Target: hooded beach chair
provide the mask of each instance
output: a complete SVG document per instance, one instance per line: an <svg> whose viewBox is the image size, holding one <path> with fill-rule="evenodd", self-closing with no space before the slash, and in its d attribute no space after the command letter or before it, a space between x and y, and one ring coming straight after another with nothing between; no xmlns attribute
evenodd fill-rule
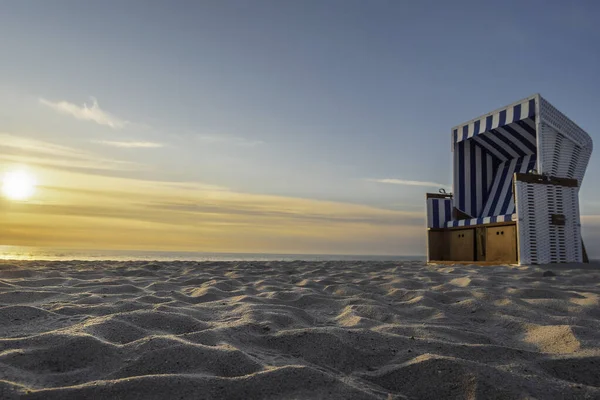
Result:
<svg viewBox="0 0 600 400"><path fill-rule="evenodd" d="M538 94L532 96L452 128L453 176L452 194L430 193L426 194L427 220L427 250L428 262L499 263L538 264L587 261L582 241L579 208L579 190L592 150L592 141L589 135Z"/></svg>

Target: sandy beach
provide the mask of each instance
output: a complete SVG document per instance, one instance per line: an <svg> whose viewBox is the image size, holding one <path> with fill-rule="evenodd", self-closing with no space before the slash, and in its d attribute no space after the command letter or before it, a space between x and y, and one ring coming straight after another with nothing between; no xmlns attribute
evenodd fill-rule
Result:
<svg viewBox="0 0 600 400"><path fill-rule="evenodd" d="M522 267L426 266L420 262L84 262L6 261L0 262L0 399L218 399L333 398L342 399L493 399L600 398L600 270L594 264L583 269Z"/></svg>

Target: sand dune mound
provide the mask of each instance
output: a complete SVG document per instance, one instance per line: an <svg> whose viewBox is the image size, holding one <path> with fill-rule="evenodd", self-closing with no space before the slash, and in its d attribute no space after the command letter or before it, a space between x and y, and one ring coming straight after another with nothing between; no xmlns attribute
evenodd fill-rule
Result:
<svg viewBox="0 0 600 400"><path fill-rule="evenodd" d="M600 398L600 310L600 273L593 269L562 269L549 279L542 269L529 267L426 266L418 262L208 262L70 262L0 261L0 399L162 399L167 398L190 399L441 399Z"/></svg>
<svg viewBox="0 0 600 400"><path fill-rule="evenodd" d="M3 379L10 381L16 381L28 378L28 386L32 388L67 386L88 382L95 379L99 379L118 366L120 362L120 352L117 348L90 336L69 336L53 346L31 348L26 350L18 349L3 352L0 356L0 363L3 367Z"/></svg>
<svg viewBox="0 0 600 400"><path fill-rule="evenodd" d="M8 338L24 336L54 330L70 323L62 319L60 315L54 313L37 307L21 305L0 307L0 338Z"/></svg>
<svg viewBox="0 0 600 400"><path fill-rule="evenodd" d="M114 357L118 352L116 348L91 336L70 336L59 344L47 347L41 347L24 350L15 350L3 353L0 357L0 362L27 371L44 372L66 372L86 367L95 364L102 364Z"/></svg>
<svg viewBox="0 0 600 400"><path fill-rule="evenodd" d="M463 278L458 278L452 279L449 283L449 284L460 287L466 287L470 285L471 283L471 279L468 277L461 277Z"/></svg>
<svg viewBox="0 0 600 400"><path fill-rule="evenodd" d="M199 303L216 301L224 298L229 297L229 294L217 288L209 287L202 287L198 288L194 288L190 290L183 292L189 294L189 298L181 297L185 301L192 303Z"/></svg>
<svg viewBox="0 0 600 400"><path fill-rule="evenodd" d="M21 287L48 287L59 286L68 280L64 278L48 278L46 279L34 279L22 280L15 282L15 286L17 285Z"/></svg>
<svg viewBox="0 0 600 400"><path fill-rule="evenodd" d="M86 321L86 322L82 331L90 334L109 342L119 344L125 344L145 337L148 333L146 330L135 325L112 317L106 318L98 318Z"/></svg>
<svg viewBox="0 0 600 400"><path fill-rule="evenodd" d="M121 284L119 285L115 285L91 289L89 292L91 293L108 294L119 294L138 293L144 290L130 284Z"/></svg>
<svg viewBox="0 0 600 400"><path fill-rule="evenodd" d="M572 353L580 348L580 343L573 333L571 327L567 325L550 325L546 326L531 326L526 333L524 341L535 346L541 351L547 353Z"/></svg>
<svg viewBox="0 0 600 400"><path fill-rule="evenodd" d="M311 364L347 373L357 370L363 370L379 364L395 355L391 348L383 349L371 346L367 347L353 346L350 342L339 337L329 330L298 330L270 336L259 342L265 347L276 349L281 356L291 359L301 359Z"/></svg>
<svg viewBox="0 0 600 400"><path fill-rule="evenodd" d="M589 357L584 356L580 357L574 357L554 358L541 361L539 366L547 373L559 379L580 384L592 386L596 387L600 387L600 356L595 356Z"/></svg>
<svg viewBox="0 0 600 400"><path fill-rule="evenodd" d="M126 301L108 298L108 295L102 295L102 302L94 302L91 304L78 304L76 300L68 303L56 302L52 302L48 307L48 309L58 314L69 316L75 316L79 315L88 316L100 316L111 315L147 309L151 306L135 301Z"/></svg>
<svg viewBox="0 0 600 400"><path fill-rule="evenodd" d="M150 351L143 354L138 358L110 376L112 378L121 378L137 376L162 374L195 373L227 377L244 376L261 370L262 366L240 350L188 344L182 344Z"/></svg>
<svg viewBox="0 0 600 400"><path fill-rule="evenodd" d="M310 368L298 366L288 366L239 378L218 378L184 375L155 375L116 380L95 382L84 385L30 392L22 398L29 399L66 399L98 398L113 399L126 392L126 399L163 399L172 398L174 392L179 398L226 399L275 399L282 398L305 399L321 398L336 399L377 399L378 397L353 386L340 381L325 373Z"/></svg>
<svg viewBox="0 0 600 400"><path fill-rule="evenodd" d="M16 325L35 322L53 316L53 313L40 308L29 306L22 306L18 305L16 306L8 306L0 308L0 326L6 326L11 324Z"/></svg>
<svg viewBox="0 0 600 400"><path fill-rule="evenodd" d="M469 398L496 399L513 399L522 398L523 394L519 388L507 388L507 382L497 375L497 379L493 379L485 366L480 366L476 364L430 354L423 354L401 365L388 367L380 371L364 376L364 378L392 391L405 394L410 398L431 399L452 398L450 399Z"/></svg>
<svg viewBox="0 0 600 400"><path fill-rule="evenodd" d="M52 291L45 291L23 290L13 290L0 293L0 305L9 304L34 304L41 301L54 297L61 295L63 293Z"/></svg>
<svg viewBox="0 0 600 400"><path fill-rule="evenodd" d="M120 313L116 318L134 325L134 326L151 331L155 331L176 334L186 333L205 329L208 325L205 323L187 315L172 313L168 313L154 310L150 311L144 310L138 311Z"/></svg>

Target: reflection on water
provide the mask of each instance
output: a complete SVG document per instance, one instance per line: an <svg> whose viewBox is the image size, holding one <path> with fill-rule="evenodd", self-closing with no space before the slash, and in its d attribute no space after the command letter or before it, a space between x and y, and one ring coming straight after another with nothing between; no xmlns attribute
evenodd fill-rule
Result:
<svg viewBox="0 0 600 400"><path fill-rule="evenodd" d="M240 253L221 253L187 252L146 251L132 250L107 250L59 249L22 246L0 246L0 260L107 260L124 261L141 260L172 261L176 260L191 261L291 261L295 260L316 261L348 260L367 261L406 261L410 260L425 261L425 256L383 256L361 255L317 255L295 254L262 254Z"/></svg>

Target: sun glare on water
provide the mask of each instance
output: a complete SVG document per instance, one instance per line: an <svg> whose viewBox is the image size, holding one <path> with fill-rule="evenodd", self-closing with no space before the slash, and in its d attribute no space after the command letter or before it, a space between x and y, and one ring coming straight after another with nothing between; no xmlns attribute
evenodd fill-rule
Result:
<svg viewBox="0 0 600 400"><path fill-rule="evenodd" d="M29 173L25 171L14 171L8 172L2 177L2 194L6 197L13 200L26 200L34 194L36 185L35 178Z"/></svg>

